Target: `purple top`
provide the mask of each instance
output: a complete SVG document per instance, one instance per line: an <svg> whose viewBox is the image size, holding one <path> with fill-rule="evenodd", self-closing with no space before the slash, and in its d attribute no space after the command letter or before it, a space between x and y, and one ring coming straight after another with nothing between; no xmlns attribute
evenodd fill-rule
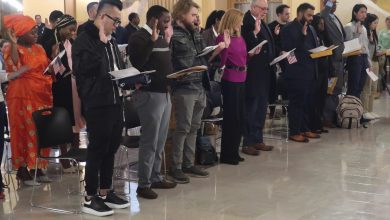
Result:
<svg viewBox="0 0 390 220"><path fill-rule="evenodd" d="M221 63L220 65L221 67L225 65L228 66L245 67L247 63L247 50L245 42L242 37L231 37L231 42L229 48L225 49L220 53ZM233 82L242 83L240 82L245 82L246 78L246 71L242 72L233 69L229 69L225 68L224 73L222 79L226 81ZM224 41L224 37L221 33L216 39L216 44Z"/></svg>

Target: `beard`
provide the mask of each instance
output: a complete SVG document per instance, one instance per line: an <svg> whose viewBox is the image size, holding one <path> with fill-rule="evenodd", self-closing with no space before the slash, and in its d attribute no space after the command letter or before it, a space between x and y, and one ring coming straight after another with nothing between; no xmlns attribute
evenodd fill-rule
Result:
<svg viewBox="0 0 390 220"><path fill-rule="evenodd" d="M195 30L195 26L192 22L188 22L185 20L182 21L182 22L186 28L187 29L192 32Z"/></svg>

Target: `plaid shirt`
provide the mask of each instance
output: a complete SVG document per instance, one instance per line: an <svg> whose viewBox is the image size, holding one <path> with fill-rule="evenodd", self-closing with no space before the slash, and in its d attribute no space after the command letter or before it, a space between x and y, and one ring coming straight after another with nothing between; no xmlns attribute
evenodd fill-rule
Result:
<svg viewBox="0 0 390 220"><path fill-rule="evenodd" d="M200 33L196 31L192 33L185 29L175 24L174 23L173 28L174 32L171 41L172 61L173 67L175 72L188 68L201 65L206 65L207 67L207 62L204 56L202 57L196 57L206 46ZM203 73L195 73L188 76L178 81L179 85L182 84L201 84L203 77L208 74Z"/></svg>

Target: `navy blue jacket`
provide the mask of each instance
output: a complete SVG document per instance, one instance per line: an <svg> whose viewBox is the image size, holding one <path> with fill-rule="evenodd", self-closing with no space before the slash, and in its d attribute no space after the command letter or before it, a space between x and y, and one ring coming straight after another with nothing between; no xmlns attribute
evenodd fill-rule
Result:
<svg viewBox="0 0 390 220"><path fill-rule="evenodd" d="M260 53L248 59L247 65L246 94L248 96L254 96L263 95L268 96L270 88L270 84L275 84L270 81L274 78L270 76L275 73L274 69L268 64L274 59L276 54L275 49L275 45L273 37L271 32L267 24L262 20L261 31L255 37L253 32L254 30L255 20L251 14L249 10L244 16L243 21L243 25L241 31L242 36L246 43L248 52L264 40L268 40L268 43L264 45Z"/></svg>
<svg viewBox="0 0 390 220"><path fill-rule="evenodd" d="M287 79L306 80L310 81L316 79L318 70L316 60L311 58L309 50L313 49L319 46L319 43L317 35L313 27L309 26L307 32L306 37L302 32L303 25L296 19L294 21L286 25L281 31L282 50L287 52L295 48L297 49L294 52L298 62L291 64L286 63L286 68L284 76L286 80ZM287 63L287 60L283 61Z"/></svg>

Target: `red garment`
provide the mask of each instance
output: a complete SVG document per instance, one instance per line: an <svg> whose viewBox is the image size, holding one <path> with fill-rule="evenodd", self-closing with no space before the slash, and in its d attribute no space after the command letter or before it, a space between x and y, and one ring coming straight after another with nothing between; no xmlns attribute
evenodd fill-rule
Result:
<svg viewBox="0 0 390 220"><path fill-rule="evenodd" d="M18 45L19 60L18 64L14 64L9 50L5 52L4 56L7 72L11 72L15 71L24 65L28 65L31 69L27 72L23 74L18 78L9 82L6 98L8 109L11 136L12 158L13 165L15 169L27 165L30 169L35 168L35 162L37 154L37 145L36 130L32 118L32 112L45 108L52 108L52 77L42 74L48 65L49 61L43 48L39 44L35 44L30 48L28 48ZM43 156L49 156L50 149L41 151ZM39 168L43 168L47 165L47 161L43 161L39 164Z"/></svg>
<svg viewBox="0 0 390 220"><path fill-rule="evenodd" d="M17 37L19 37L27 33L33 29L35 26L36 28L36 22L31 17L18 14L12 14L14 15L10 15L4 16L3 21L4 19L4 24L7 29L11 29L15 31L16 38Z"/></svg>

